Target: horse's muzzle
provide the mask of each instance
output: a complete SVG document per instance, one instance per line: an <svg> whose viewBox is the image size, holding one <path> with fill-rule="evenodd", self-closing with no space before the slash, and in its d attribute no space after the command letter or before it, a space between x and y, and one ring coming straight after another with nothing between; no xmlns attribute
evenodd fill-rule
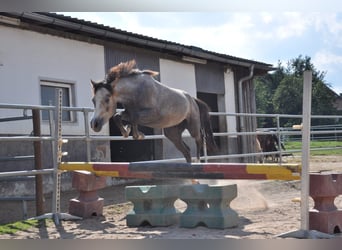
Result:
<svg viewBox="0 0 342 250"><path fill-rule="evenodd" d="M96 132L102 131L100 130L102 129L104 120L101 118L93 118L90 123L92 129Z"/></svg>

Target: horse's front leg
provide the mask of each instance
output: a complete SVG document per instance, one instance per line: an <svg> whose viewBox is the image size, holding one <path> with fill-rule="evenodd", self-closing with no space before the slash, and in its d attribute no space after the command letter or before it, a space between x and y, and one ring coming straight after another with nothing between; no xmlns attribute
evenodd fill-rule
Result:
<svg viewBox="0 0 342 250"><path fill-rule="evenodd" d="M122 121L122 118L123 112L118 112L120 113L116 113L113 118L115 123L119 129L121 133L125 138L129 136L131 130L131 126L129 124L125 126Z"/></svg>
<svg viewBox="0 0 342 250"><path fill-rule="evenodd" d="M129 134L131 130L131 126L132 126L132 135L134 139L139 140L144 139L144 134L138 130L138 125L135 121L131 116L131 113L125 110L124 111L115 115L114 118L117 119L117 124L121 132L124 137L128 137ZM130 123L131 125L130 127L130 125L124 126L122 122L122 121L126 121Z"/></svg>
<svg viewBox="0 0 342 250"><path fill-rule="evenodd" d="M145 139L143 138L145 137L143 133L138 130L138 125L136 123L132 123L132 134L134 139L139 140Z"/></svg>

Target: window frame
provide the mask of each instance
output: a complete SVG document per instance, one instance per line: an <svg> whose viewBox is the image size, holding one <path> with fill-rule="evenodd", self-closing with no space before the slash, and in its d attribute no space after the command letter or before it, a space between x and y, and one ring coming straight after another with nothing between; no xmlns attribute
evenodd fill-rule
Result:
<svg viewBox="0 0 342 250"><path fill-rule="evenodd" d="M42 86L51 87L56 89L57 88L68 89L68 96L69 106L67 107L75 107L75 82L71 81L64 80L60 80L45 78L41 78L39 79L40 97L40 102L42 105L47 105L49 104L42 104L43 102L42 95L43 95ZM63 123L71 123L69 124L77 123L77 116L75 111L65 111L70 113L69 114L70 119L68 120L62 120ZM46 122L50 119L44 119L42 114L42 118L41 118L43 122Z"/></svg>

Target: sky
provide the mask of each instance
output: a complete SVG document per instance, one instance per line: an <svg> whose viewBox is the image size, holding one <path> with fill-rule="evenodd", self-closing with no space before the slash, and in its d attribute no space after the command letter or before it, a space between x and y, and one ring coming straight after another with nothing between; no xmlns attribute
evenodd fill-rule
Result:
<svg viewBox="0 0 342 250"><path fill-rule="evenodd" d="M315 11L310 12L299 11L295 12L275 11L251 11L199 12L67 12L62 14L106 25L126 31L183 44L196 46L209 51L221 53L237 57L268 63L277 66L279 60L285 66L288 61L301 55L310 57L317 70L326 72L325 81L337 94L342 93L342 11L335 12L331 10L321 12Z"/></svg>

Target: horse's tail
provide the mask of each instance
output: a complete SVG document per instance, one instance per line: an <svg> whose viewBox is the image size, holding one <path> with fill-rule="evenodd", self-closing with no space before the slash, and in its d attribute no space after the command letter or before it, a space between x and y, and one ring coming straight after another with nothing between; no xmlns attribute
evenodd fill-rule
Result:
<svg viewBox="0 0 342 250"><path fill-rule="evenodd" d="M210 118L209 114L210 110L207 104L199 99L195 98L195 100L199 108L200 114L201 127L201 131L202 137L204 137L206 141L206 144L208 151L214 152L218 150L218 148L214 139L213 132L210 120Z"/></svg>

